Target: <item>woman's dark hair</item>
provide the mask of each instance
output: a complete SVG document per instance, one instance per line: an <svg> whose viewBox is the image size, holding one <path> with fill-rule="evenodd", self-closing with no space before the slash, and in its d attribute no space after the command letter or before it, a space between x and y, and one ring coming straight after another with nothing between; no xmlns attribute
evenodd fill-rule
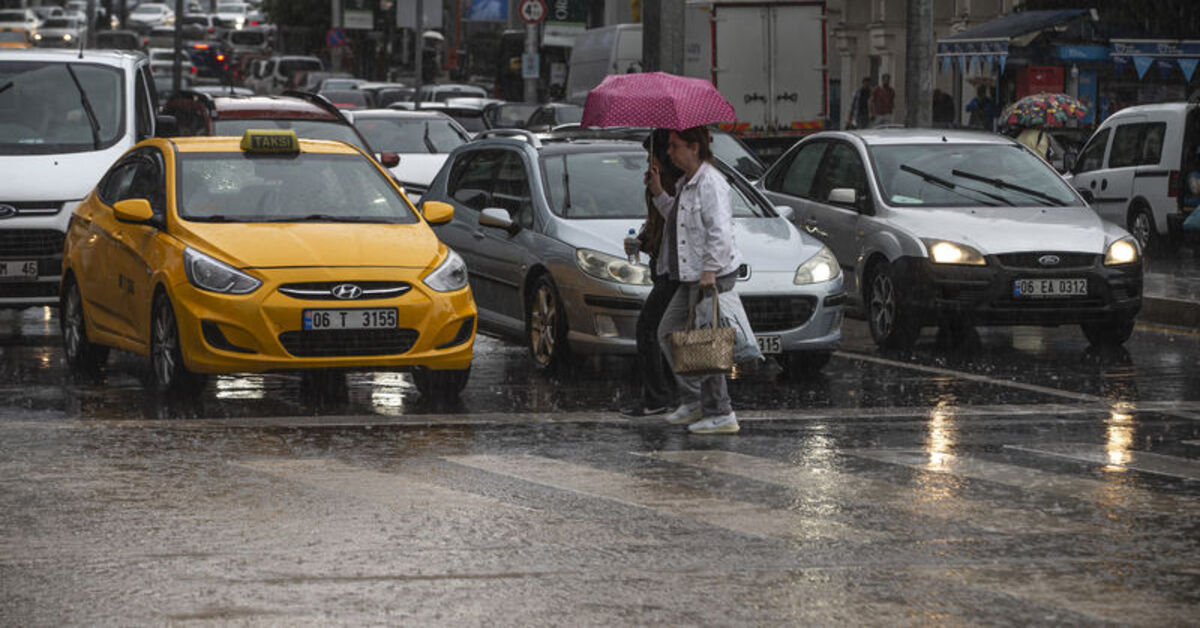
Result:
<svg viewBox="0 0 1200 628"><path fill-rule="evenodd" d="M680 131L676 131L682 141L689 143L695 143L699 144L699 149L698 156L701 161L712 161L713 155L711 148L711 136L707 127L701 126L696 126Z"/></svg>
<svg viewBox="0 0 1200 628"><path fill-rule="evenodd" d="M648 137L644 140L643 145L646 150L652 152L652 156L660 164L660 178L664 187L674 193L674 182L684 173L669 159L668 148L669 137L671 131L667 129L654 129Z"/></svg>

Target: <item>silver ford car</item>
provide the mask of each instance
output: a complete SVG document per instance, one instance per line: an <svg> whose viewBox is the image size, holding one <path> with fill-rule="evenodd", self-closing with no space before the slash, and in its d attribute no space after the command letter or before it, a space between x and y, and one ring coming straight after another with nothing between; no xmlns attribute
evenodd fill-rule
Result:
<svg viewBox="0 0 1200 628"><path fill-rule="evenodd" d="M1125 229L1101 219L1052 167L1018 143L998 135L970 132L899 129L815 134L797 144L775 162L756 186L775 204L793 206L795 223L827 244L843 268L851 301L862 305L876 343L884 348L910 349L922 327L936 325L950 331L952 341L973 325L1079 325L1091 344L1123 344L1131 335L1142 296L1141 248Z"/></svg>
<svg viewBox="0 0 1200 628"><path fill-rule="evenodd" d="M646 215L642 177L648 157L640 143L599 139L539 138L524 130L496 129L453 151L421 201L442 201L454 206L454 220L436 229L440 237L465 258L483 330L525 340L537 364L548 367L565 360L569 353L635 353L635 321L652 283L645 259L631 263L623 253L623 240L631 229L639 229ZM764 353L776 355L788 372L802 374L820 370L840 342L843 302L842 275L832 253L813 237L801 233L736 171L718 163L732 185L737 244L746 261L737 288Z"/></svg>

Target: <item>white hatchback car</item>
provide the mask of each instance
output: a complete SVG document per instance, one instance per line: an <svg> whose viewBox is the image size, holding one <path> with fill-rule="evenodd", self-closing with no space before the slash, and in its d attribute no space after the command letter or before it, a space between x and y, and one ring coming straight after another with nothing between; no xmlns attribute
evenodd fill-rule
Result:
<svg viewBox="0 0 1200 628"><path fill-rule="evenodd" d="M974 325L1080 325L1092 344L1121 344L1130 337L1141 304L1142 284L1141 250L1135 239L1119 226L1101 219L1047 163L1013 140L998 135L956 131L900 129L818 133L798 143L776 161L757 185L774 204L793 206L796 225L821 239L833 252L847 276L847 293L864 308L875 343L886 348L909 349L923 326L939 325L957 342Z"/></svg>

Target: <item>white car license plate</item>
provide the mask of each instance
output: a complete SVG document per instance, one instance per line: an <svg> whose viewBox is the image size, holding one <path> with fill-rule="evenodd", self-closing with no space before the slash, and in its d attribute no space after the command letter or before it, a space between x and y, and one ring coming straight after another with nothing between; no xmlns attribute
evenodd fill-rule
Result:
<svg viewBox="0 0 1200 628"><path fill-rule="evenodd" d="M777 335L768 335L770 336L756 335L756 341L760 352L764 354L778 354L782 352L781 337Z"/></svg>
<svg viewBox="0 0 1200 628"><path fill-rule="evenodd" d="M1063 278L1040 278L1036 279L1015 279L1013 286L1013 296L1018 297L1073 297L1086 296L1088 292L1088 280L1084 278L1069 279Z"/></svg>
<svg viewBox="0 0 1200 628"><path fill-rule="evenodd" d="M303 311L303 330L354 329L385 329L398 327L398 313L396 308L377 308L375 309L307 309Z"/></svg>
<svg viewBox="0 0 1200 628"><path fill-rule="evenodd" d="M0 261L0 281L5 280L26 280L38 278L38 265L36 261Z"/></svg>

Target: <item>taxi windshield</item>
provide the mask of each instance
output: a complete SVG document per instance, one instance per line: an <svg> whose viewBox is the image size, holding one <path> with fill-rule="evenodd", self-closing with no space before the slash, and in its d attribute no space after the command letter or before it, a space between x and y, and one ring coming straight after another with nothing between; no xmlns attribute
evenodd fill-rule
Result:
<svg viewBox="0 0 1200 628"><path fill-rule="evenodd" d="M551 210L563 218L609 219L614 218L644 218L646 210L644 203L629 200L644 198L643 174L647 168L647 155L644 151L615 153L592 152L549 156L543 159L547 192ZM727 177L731 187L731 202L734 216L743 218L768 215L741 187Z"/></svg>
<svg viewBox="0 0 1200 628"><path fill-rule="evenodd" d="M294 119L219 119L214 121L214 136L223 136L240 137L249 129L290 129L295 131L297 136L302 139L336 140L345 142L354 146L369 154L372 152L354 131L352 127L337 121Z"/></svg>
<svg viewBox="0 0 1200 628"><path fill-rule="evenodd" d="M416 223L418 218L399 192L381 172L360 155L310 153L294 154L249 154L238 153L179 153L177 160L178 182L177 208L180 217L186 220L216 222L356 222L402 224Z"/></svg>
<svg viewBox="0 0 1200 628"><path fill-rule="evenodd" d="M870 148L883 198L889 205L909 207L1045 206L1077 206L1079 202L1070 188L1049 165L1019 146L987 144L914 144L910 145L875 145Z"/></svg>

